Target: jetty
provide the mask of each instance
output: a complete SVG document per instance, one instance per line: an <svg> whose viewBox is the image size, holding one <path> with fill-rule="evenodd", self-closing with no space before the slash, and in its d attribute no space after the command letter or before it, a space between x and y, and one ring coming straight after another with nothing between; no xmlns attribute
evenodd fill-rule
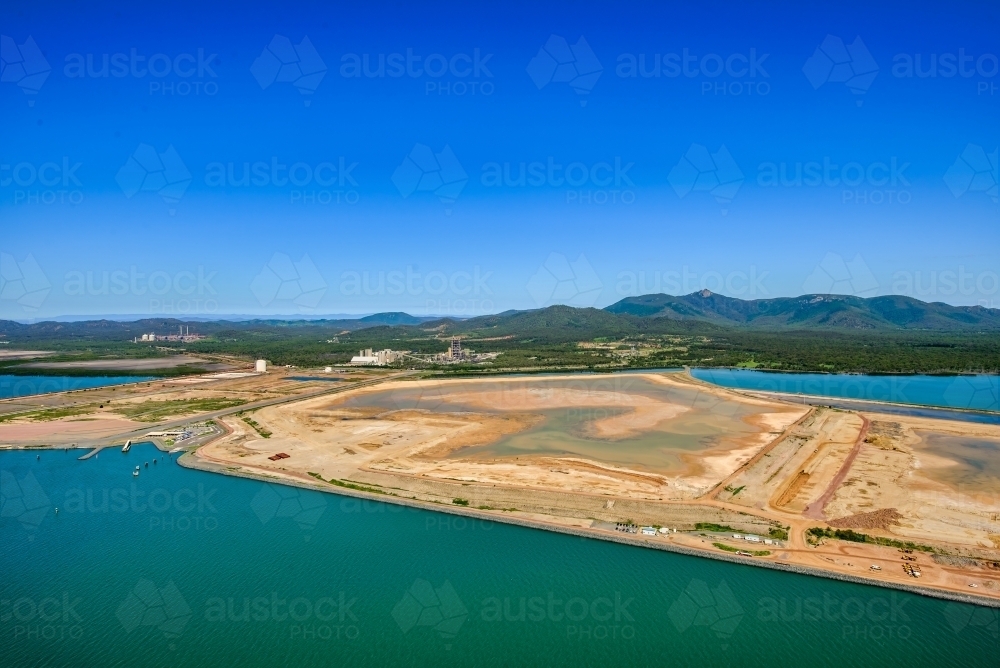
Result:
<svg viewBox="0 0 1000 668"><path fill-rule="evenodd" d="M96 455L103 449L108 446L98 446L89 452L79 457L78 460L86 460Z"/></svg>

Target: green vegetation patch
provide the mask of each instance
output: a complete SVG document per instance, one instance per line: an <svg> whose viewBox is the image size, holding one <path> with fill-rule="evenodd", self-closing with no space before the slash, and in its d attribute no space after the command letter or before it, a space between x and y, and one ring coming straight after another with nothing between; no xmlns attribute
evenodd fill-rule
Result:
<svg viewBox="0 0 1000 668"><path fill-rule="evenodd" d="M272 433L248 416L244 416L241 412L240 416L243 422L244 422L254 429L262 438L270 438Z"/></svg>
<svg viewBox="0 0 1000 668"><path fill-rule="evenodd" d="M378 488L354 483L342 480L334 479L325 480L319 473L313 472L308 472L309 475L319 480L338 487L376 494L395 495Z"/></svg>
<svg viewBox="0 0 1000 668"><path fill-rule="evenodd" d="M784 540L788 540L789 534L787 528L771 527L769 530L769 537L775 539Z"/></svg>
<svg viewBox="0 0 1000 668"><path fill-rule="evenodd" d="M807 534L815 538L831 538L853 542L874 544L884 546L921 551L931 553L937 553L937 549L931 546L916 544L910 541L904 541L865 534L848 529L835 529L819 527L808 528Z"/></svg>
<svg viewBox="0 0 1000 668"><path fill-rule="evenodd" d="M727 532L736 532L735 529L727 525L723 525L712 523L696 523L695 528L700 531Z"/></svg>
<svg viewBox="0 0 1000 668"><path fill-rule="evenodd" d="M768 550L748 550L731 546L718 542L714 542L713 545L722 550L733 553L740 552L748 553L754 556L767 556L772 553Z"/></svg>
<svg viewBox="0 0 1000 668"><path fill-rule="evenodd" d="M453 504L461 506L468 506L470 502L466 499L458 498L454 498L452 501Z"/></svg>
<svg viewBox="0 0 1000 668"><path fill-rule="evenodd" d="M244 404L246 400L238 399L194 399L192 400L148 400L141 403L121 404L111 410L114 412L123 415L131 419L143 422L155 422L160 421L170 416L209 412L226 409Z"/></svg>
<svg viewBox="0 0 1000 668"><path fill-rule="evenodd" d="M38 410L22 413L9 414L0 416L0 423L8 422L18 419L22 419L32 421L45 421L56 420L62 418L85 414L92 412L95 406L91 405L83 405L79 406L73 406Z"/></svg>

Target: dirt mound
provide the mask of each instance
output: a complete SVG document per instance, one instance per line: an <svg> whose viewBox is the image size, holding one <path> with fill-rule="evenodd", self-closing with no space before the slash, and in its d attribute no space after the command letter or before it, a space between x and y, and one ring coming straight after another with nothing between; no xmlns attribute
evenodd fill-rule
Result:
<svg viewBox="0 0 1000 668"><path fill-rule="evenodd" d="M868 529L889 529L891 525L898 524L903 517L895 508L889 508L865 513L861 513L829 521L828 524L835 528Z"/></svg>
<svg viewBox="0 0 1000 668"><path fill-rule="evenodd" d="M934 562L941 565L962 567L964 568L981 566L982 564L979 560L972 558L958 556L938 554L934 554L930 556Z"/></svg>

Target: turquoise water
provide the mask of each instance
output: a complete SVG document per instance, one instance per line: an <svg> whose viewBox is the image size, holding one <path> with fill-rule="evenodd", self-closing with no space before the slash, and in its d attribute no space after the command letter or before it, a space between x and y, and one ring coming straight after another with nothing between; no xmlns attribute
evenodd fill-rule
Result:
<svg viewBox="0 0 1000 668"><path fill-rule="evenodd" d="M154 380L156 377L136 376L38 376L0 375L0 399L91 388Z"/></svg>
<svg viewBox="0 0 1000 668"><path fill-rule="evenodd" d="M136 445L128 455L110 450L81 463L80 451L0 452L0 666L185 666L189 665L506 666L674 665L689 666L997 666L997 611L885 590L473 520L185 469L148 445ZM129 471L149 461L137 479Z"/></svg>
<svg viewBox="0 0 1000 668"><path fill-rule="evenodd" d="M843 374L770 373L761 371L726 369L692 369L691 373L695 378L727 387L795 393L850 399L856 399L952 408L996 411L1000 410L1000 375L953 376L902 375L896 376L878 376Z"/></svg>

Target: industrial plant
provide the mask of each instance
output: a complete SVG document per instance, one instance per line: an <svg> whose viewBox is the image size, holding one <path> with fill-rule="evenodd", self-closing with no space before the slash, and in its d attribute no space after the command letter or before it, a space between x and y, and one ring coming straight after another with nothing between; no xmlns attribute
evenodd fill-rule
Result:
<svg viewBox="0 0 1000 668"><path fill-rule="evenodd" d="M144 334L134 338L133 343L146 342L166 341L177 342L187 342L200 340L206 337L203 335L190 333L190 326L180 325L178 333L174 334L159 335L154 333Z"/></svg>
<svg viewBox="0 0 1000 668"><path fill-rule="evenodd" d="M480 353L467 349L463 349L460 337L452 337L445 352L434 354L420 354L407 351L400 351L388 349L376 351L372 349L364 349L350 359L350 364L356 366L386 366L402 361L405 357L417 362L434 364L477 363L495 359L500 353Z"/></svg>
<svg viewBox="0 0 1000 668"><path fill-rule="evenodd" d="M390 349L385 349L378 351L369 348L369 349L360 350L358 355L352 357L350 364L361 366L385 366L396 362L402 359L405 353L401 351L394 351Z"/></svg>
<svg viewBox="0 0 1000 668"><path fill-rule="evenodd" d="M468 362L477 363L495 359L500 353L475 353L475 351L467 349L463 349L460 337L452 337L447 351L433 356L432 361L440 363L453 363Z"/></svg>

